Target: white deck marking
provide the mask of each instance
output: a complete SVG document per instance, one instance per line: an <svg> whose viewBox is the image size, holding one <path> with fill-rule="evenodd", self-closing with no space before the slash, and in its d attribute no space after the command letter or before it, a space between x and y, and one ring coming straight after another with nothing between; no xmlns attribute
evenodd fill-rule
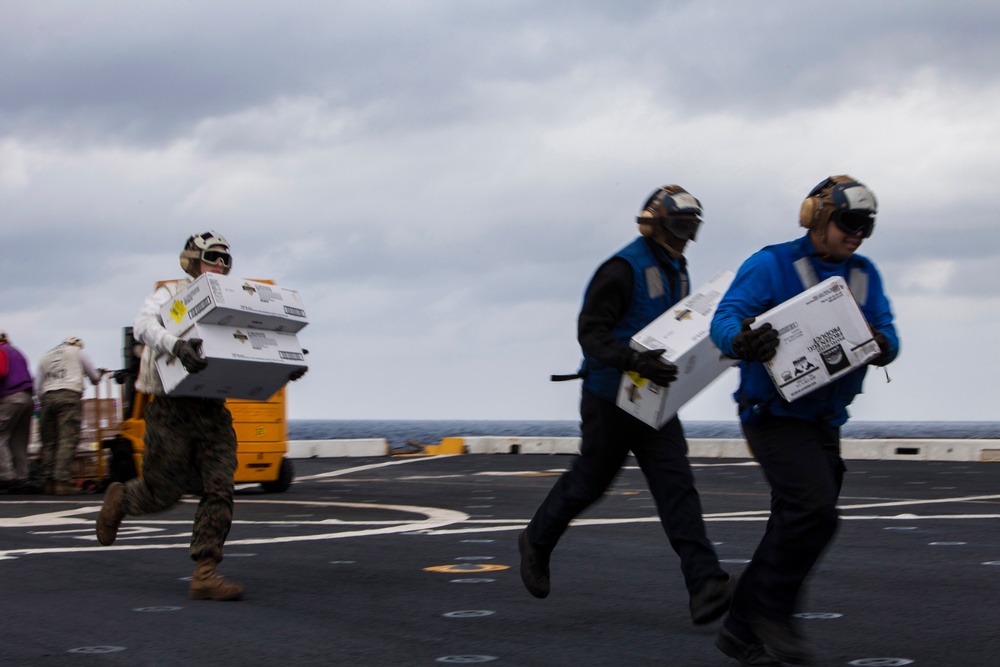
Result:
<svg viewBox="0 0 1000 667"><path fill-rule="evenodd" d="M418 518L344 520L333 517L305 520L309 515L285 515L285 519L234 521L234 525L253 526L282 526L301 529L309 534L248 538L229 540L228 545L253 545L325 540L402 533L433 535L470 534L522 530L528 519L495 519L444 508L319 500L298 500L237 498L238 505L258 504L303 508L350 508L418 515ZM4 505L46 506L44 513L0 519L0 528L39 529L30 533L89 543L61 546L0 550L0 560L40 554L116 552L158 549L187 549L190 536L190 519L165 520L130 516L122 526L118 542L110 547L97 547L92 525L101 503L74 498L63 500L37 500L7 501ZM993 520L1000 518L1000 513L918 514L908 513L868 515L854 512L861 510L922 507L960 503L979 503L991 509L1000 499L1000 494L926 499L889 500L839 505L844 520L870 521ZM364 465L297 478L301 481L323 481L385 467L440 459L446 456L408 458ZM765 509L707 514L704 521L719 522L766 521L770 510ZM618 525L659 522L659 517L651 516L576 519L574 526ZM540 475L538 470L516 472L494 471L469 473L468 476ZM754 461L726 464L695 464L703 466L757 466ZM53 511L49 508L56 503L66 503L69 508ZM186 498L181 501L188 504L198 503L198 499ZM322 530L325 527L347 528L339 531Z"/></svg>

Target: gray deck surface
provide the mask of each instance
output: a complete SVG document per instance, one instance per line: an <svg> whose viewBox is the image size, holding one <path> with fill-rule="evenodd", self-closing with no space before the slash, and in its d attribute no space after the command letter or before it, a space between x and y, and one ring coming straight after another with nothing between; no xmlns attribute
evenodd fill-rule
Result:
<svg viewBox="0 0 1000 667"><path fill-rule="evenodd" d="M192 566L186 553L195 498L159 515L127 518L117 544L100 548L92 532L101 497L0 496L0 665L432 665L436 664L736 666L713 647L717 624L692 626L677 561L657 521L651 497L632 458L604 500L590 509L567 533L553 557L552 595L543 601L531 597L519 582L516 537L571 456L468 455L448 457L297 460L298 480L286 494L264 494L257 486L237 490L236 518L220 573L247 585L246 598L239 602L190 601L185 595ZM1000 463L851 461L841 500L844 520L835 542L815 572L805 609L804 629L821 649L825 665L1000 666ZM769 492L755 464L744 460L694 460L710 535L726 568L739 573L763 530Z"/></svg>

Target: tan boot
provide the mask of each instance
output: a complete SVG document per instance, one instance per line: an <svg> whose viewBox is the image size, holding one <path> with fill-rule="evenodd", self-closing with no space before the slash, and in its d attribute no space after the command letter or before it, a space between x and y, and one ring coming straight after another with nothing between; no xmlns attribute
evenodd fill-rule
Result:
<svg viewBox="0 0 1000 667"><path fill-rule="evenodd" d="M113 482L106 488L103 504L96 521L96 528L97 538L101 545L109 546L114 543L121 522L125 515L122 505L124 489L124 484Z"/></svg>
<svg viewBox="0 0 1000 667"><path fill-rule="evenodd" d="M190 587L189 595L190 599L201 600L207 599L220 601L239 600L243 595L244 589L242 584L226 581L216 573L217 562L208 558L197 561Z"/></svg>

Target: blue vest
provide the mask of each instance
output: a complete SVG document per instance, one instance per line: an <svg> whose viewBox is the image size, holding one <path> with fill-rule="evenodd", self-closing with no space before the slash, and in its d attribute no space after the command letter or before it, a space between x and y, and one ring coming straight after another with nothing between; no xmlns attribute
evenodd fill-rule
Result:
<svg viewBox="0 0 1000 667"><path fill-rule="evenodd" d="M665 312L678 301L687 296L688 274L684 260L679 261L672 276L663 267L644 237L639 237L609 259L620 258L627 260L633 270L632 294L627 311L613 326L612 335L627 347L632 336ZM602 398L614 402L620 385L621 371L598 361L585 352L581 369L584 389Z"/></svg>
<svg viewBox="0 0 1000 667"><path fill-rule="evenodd" d="M735 397L740 407L740 415L743 420L752 419L754 413L765 413L814 421L824 421L835 427L845 423L848 417L846 408L861 391L868 366L864 366L790 403L780 397L763 364L740 362L741 382ZM869 284L875 282L872 278L873 267L865 257L854 255L843 263L833 264L820 261L813 253L806 236L797 240L766 247L761 251L774 254L781 273L773 295L773 303L779 304L795 296L814 284L833 276L841 276L848 282L866 320L875 321L874 307L882 294L870 294Z"/></svg>

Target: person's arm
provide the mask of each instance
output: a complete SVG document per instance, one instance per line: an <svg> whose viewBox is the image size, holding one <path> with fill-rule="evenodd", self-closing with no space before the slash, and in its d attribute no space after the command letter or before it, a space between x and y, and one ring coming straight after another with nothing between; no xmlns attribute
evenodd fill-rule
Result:
<svg viewBox="0 0 1000 667"><path fill-rule="evenodd" d="M133 334L134 338L141 343L150 347L158 353L172 355L175 346L180 339L166 330L161 322L160 315L161 308L171 299L171 295L167 287L160 287L153 294L146 298L134 321Z"/></svg>
<svg viewBox="0 0 1000 667"><path fill-rule="evenodd" d="M774 306L773 299L777 267L777 261L773 253L766 251L759 251L744 262L717 308L712 320L710 332L712 340L722 353L731 358L740 358L733 349L733 341L743 328L744 320L757 317Z"/></svg>
<svg viewBox="0 0 1000 667"><path fill-rule="evenodd" d="M45 375L41 362L38 367L33 389L35 395L39 398L44 395Z"/></svg>
<svg viewBox="0 0 1000 667"><path fill-rule="evenodd" d="M87 376L91 381L93 385L97 385L100 381L103 375L103 373L95 368L87 356L82 353L79 356L82 368Z"/></svg>
<svg viewBox="0 0 1000 667"><path fill-rule="evenodd" d="M869 276L870 288L873 302L867 311L868 322L874 333L876 340L879 344L881 352L879 356L870 363L880 366L884 366L892 362L898 356L900 345L898 336L894 326L894 320L889 301L884 292L882 281L877 269L872 264Z"/></svg>
<svg viewBox="0 0 1000 667"><path fill-rule="evenodd" d="M612 332L614 326L626 312L631 298L633 277L631 265L623 258L613 258L598 268L588 287L578 319L578 341L585 353L593 357L602 363L621 370L626 369L631 351L629 347L615 338Z"/></svg>

